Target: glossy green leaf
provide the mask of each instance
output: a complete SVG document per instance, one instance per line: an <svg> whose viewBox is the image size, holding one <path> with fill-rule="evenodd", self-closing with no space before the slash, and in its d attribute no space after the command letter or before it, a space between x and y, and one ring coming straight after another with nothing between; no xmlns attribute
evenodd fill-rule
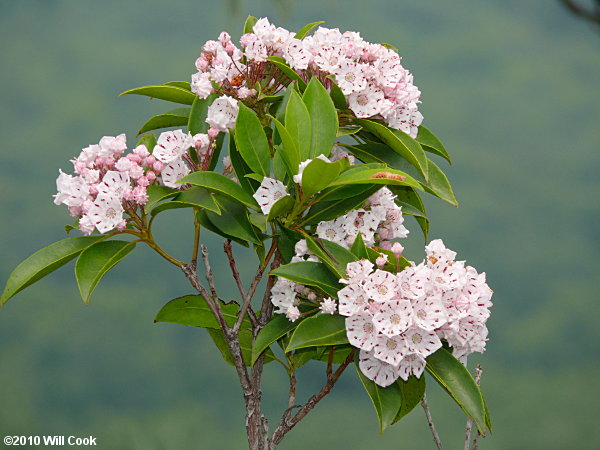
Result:
<svg viewBox="0 0 600 450"><path fill-rule="evenodd" d="M249 15L246 20L244 24L243 32L244 34L249 33L253 33L253 28L256 23L258 20L256 17Z"/></svg>
<svg viewBox="0 0 600 450"><path fill-rule="evenodd" d="M94 243L98 240L104 238L104 236L79 236L65 239L52 244L38 251L26 259L15 268L7 280L5 288L0 299L0 307L16 294L37 281L61 267L73 259L86 248Z"/></svg>
<svg viewBox="0 0 600 450"><path fill-rule="evenodd" d="M357 126L359 127L343 127L338 129L337 137L349 136L352 135L356 134L362 130L362 127Z"/></svg>
<svg viewBox="0 0 600 450"><path fill-rule="evenodd" d="M151 215L153 216L165 210L185 208L191 207L205 209L219 215L221 213L220 209L212 194L203 188L199 187L192 187L177 194L171 201L165 202L153 208Z"/></svg>
<svg viewBox="0 0 600 450"><path fill-rule="evenodd" d="M304 198L308 198L314 194L321 191L336 179L340 173L341 167L337 162L327 162L318 158L314 158L304 169L302 173L302 193Z"/></svg>
<svg viewBox="0 0 600 450"><path fill-rule="evenodd" d="M405 133L399 130L393 130L380 123L365 119L356 119L356 123L362 126L364 130L370 132L383 142L389 146L400 155L417 168L426 180L428 179L428 160L420 144Z"/></svg>
<svg viewBox="0 0 600 450"><path fill-rule="evenodd" d="M441 142L430 130L425 127L421 125L418 130L418 134L416 139L421 145L423 149L437 155L442 157L452 164L450 157L444 146Z"/></svg>
<svg viewBox="0 0 600 450"><path fill-rule="evenodd" d="M144 135L138 140L137 146L142 145L144 145L151 154L157 142L157 139L154 133L149 133Z"/></svg>
<svg viewBox="0 0 600 450"><path fill-rule="evenodd" d="M235 200L253 209L258 210L259 208L253 197L249 194L237 183L223 175L213 172L194 172L180 180L181 182L202 187L214 192L217 192Z"/></svg>
<svg viewBox="0 0 600 450"><path fill-rule="evenodd" d="M313 77L310 81L303 95L302 99L305 104L310 116L311 130L311 141L309 158L314 158L321 154L329 156L333 145L335 141L338 129L338 120L337 111L329 94L317 77ZM286 117L286 127L289 126Z"/></svg>
<svg viewBox="0 0 600 450"><path fill-rule="evenodd" d="M418 189L423 189L421 184L409 175L401 171L389 168L374 168L358 166L356 169L346 171L330 184L329 187L356 184L398 185L415 187Z"/></svg>
<svg viewBox="0 0 600 450"><path fill-rule="evenodd" d="M189 91L176 86L157 85L155 86L146 86L128 90L120 94L120 96L133 94L138 95L146 96L151 98L155 98L181 104L192 105L197 96Z"/></svg>
<svg viewBox="0 0 600 450"><path fill-rule="evenodd" d="M343 247L329 240L314 238L307 233L305 237L308 249L316 255L332 272L338 279L345 278L347 264L356 260L357 259L355 255Z"/></svg>
<svg viewBox="0 0 600 450"><path fill-rule="evenodd" d="M357 258L362 259L368 259L368 255L367 248L362 237L362 233L358 233L354 242L351 247L351 251Z"/></svg>
<svg viewBox="0 0 600 450"><path fill-rule="evenodd" d="M398 384L394 383L385 388L379 386L363 374L358 364L358 356L357 356L355 365L359 378L374 406L378 418L380 434L384 432L386 428L394 423L400 409L402 400L400 388Z"/></svg>
<svg viewBox="0 0 600 450"><path fill-rule="evenodd" d="M448 350L442 348L426 358L427 362L426 369L432 376L450 395L461 408L475 423L480 433L485 433L486 427L486 408L482 394L474 379L464 365L453 356Z"/></svg>
<svg viewBox="0 0 600 450"><path fill-rule="evenodd" d="M295 254L295 244L304 237L299 233L297 231L291 230L280 225L278 226L279 236L278 247L283 259L284 263L289 263L291 259Z"/></svg>
<svg viewBox="0 0 600 450"><path fill-rule="evenodd" d="M196 213L196 217L201 226L210 231L216 234L239 244L246 247L249 247L249 243L245 240L229 235L225 233L213 224L208 216L207 212L204 210L197 210Z"/></svg>
<svg viewBox="0 0 600 450"><path fill-rule="evenodd" d="M298 325L292 335L286 349L286 353L296 349L317 346L329 346L349 343L346 335L345 318L339 315L319 314L307 318Z"/></svg>
<svg viewBox="0 0 600 450"><path fill-rule="evenodd" d="M233 236L239 239L256 244L260 245L261 243L249 219L248 211L243 205L225 198L218 198L217 202L222 210L220 215L207 211L207 215L213 225L227 235Z"/></svg>
<svg viewBox="0 0 600 450"><path fill-rule="evenodd" d="M237 178L239 183L248 194L253 195L258 187L259 183L246 176L252 173L252 169L247 165L237 149L233 135L233 133L230 133L229 140L229 154L231 165Z"/></svg>
<svg viewBox="0 0 600 450"><path fill-rule="evenodd" d="M424 396L426 387L425 376L423 375L419 378L417 378L413 375L411 375L406 382L399 377L396 383L397 383L400 389L401 397L401 407L392 423L396 423L409 413L420 403Z"/></svg>
<svg viewBox="0 0 600 450"><path fill-rule="evenodd" d="M323 21L319 21L317 22L313 22L308 24L304 26L295 34L295 38L301 40L305 37L317 26L323 23L326 23Z"/></svg>
<svg viewBox="0 0 600 450"><path fill-rule="evenodd" d="M176 196L180 191L175 189L164 186L158 185L152 185L147 187L147 193L148 199L144 207L146 211L150 211L160 202L168 198Z"/></svg>
<svg viewBox="0 0 600 450"><path fill-rule="evenodd" d="M284 216L290 212L294 206L295 202L294 198L289 195L285 195L287 196L282 197L275 202L271 208L267 217L267 221L271 221L278 217Z"/></svg>
<svg viewBox="0 0 600 450"><path fill-rule="evenodd" d="M193 101L187 125L189 132L193 135L200 133L207 133L209 126L206 122L206 119L209 107L217 96L215 93L204 99L197 97Z"/></svg>
<svg viewBox="0 0 600 450"><path fill-rule="evenodd" d="M335 297L341 288L336 277L322 264L317 262L299 262L283 265L271 272L271 275L282 277L300 284L311 286L318 288L331 297Z"/></svg>
<svg viewBox="0 0 600 450"><path fill-rule="evenodd" d="M428 184L421 184L425 191L434 195L454 206L459 206L448 179L441 169L436 164L429 160L429 172L430 176Z"/></svg>
<svg viewBox="0 0 600 450"><path fill-rule="evenodd" d="M269 61L282 71L291 81L296 81L298 87L302 92L306 88L306 84L304 80L288 65L284 58L275 56L271 56L266 59Z"/></svg>
<svg viewBox="0 0 600 450"><path fill-rule="evenodd" d="M186 81L172 81L164 83L164 85L169 86L173 86L181 88L191 92L191 83Z"/></svg>
<svg viewBox="0 0 600 450"><path fill-rule="evenodd" d="M94 244L86 248L80 255L75 265L75 273L80 293L84 302L89 303L90 298L98 283L107 272L117 264L135 248L136 242L120 241L115 240L113 241L102 241Z"/></svg>
<svg viewBox="0 0 600 450"><path fill-rule="evenodd" d="M272 117L274 123L282 141L282 147L281 145L276 153L279 153L286 167L289 176L292 177L297 174L299 165L301 161L299 151L295 141L288 131L280 121Z"/></svg>
<svg viewBox="0 0 600 450"><path fill-rule="evenodd" d="M301 319L295 322L291 322L284 314L276 314L259 332L254 343L252 355L252 366L258 358L270 345L295 328L301 323Z"/></svg>
<svg viewBox="0 0 600 450"><path fill-rule="evenodd" d="M250 109L240 102L239 109L235 129L235 141L237 149L248 166L256 173L262 174L264 176L269 176L270 172L270 150L267 138L259 119Z"/></svg>
<svg viewBox="0 0 600 450"><path fill-rule="evenodd" d="M333 75L328 77L331 81L330 96L336 108L340 110L344 110L348 109L348 104L345 96L339 87L335 82Z"/></svg>
<svg viewBox="0 0 600 450"><path fill-rule="evenodd" d="M189 108L187 108L187 114L185 114L185 110L183 108L173 112L157 115L148 120L140 129L137 134L137 136L149 131L172 127L185 126L188 124L189 116Z"/></svg>
<svg viewBox="0 0 600 450"><path fill-rule="evenodd" d="M379 189L379 186L373 186L358 195L344 199L332 201L324 201L317 203L310 208L302 220L302 224L310 225L317 224L321 221L325 221L332 220L345 214L351 210L355 209L364 203L366 199Z"/></svg>
<svg viewBox="0 0 600 450"><path fill-rule="evenodd" d="M285 127L299 152L300 162L310 158L312 133L311 119L307 108L301 97L296 91L292 91L287 105L285 117Z"/></svg>
<svg viewBox="0 0 600 450"><path fill-rule="evenodd" d="M172 300L164 305L155 317L154 322L172 323L187 326L220 329L220 326L212 311L203 297L199 295L187 295ZM229 326L233 326L237 320L239 307L236 303L225 304L221 302L220 306L225 320ZM250 323L248 317L243 320L244 327L249 327Z"/></svg>

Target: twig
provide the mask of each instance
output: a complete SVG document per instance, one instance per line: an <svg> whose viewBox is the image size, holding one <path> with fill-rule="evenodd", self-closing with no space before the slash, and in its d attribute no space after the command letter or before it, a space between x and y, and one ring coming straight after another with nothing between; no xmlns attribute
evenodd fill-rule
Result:
<svg viewBox="0 0 600 450"><path fill-rule="evenodd" d="M214 280L214 276L210 264L208 255L208 251L205 245L202 243L201 250L202 257L205 267L205 275L210 287L213 299L217 302L218 300L218 296Z"/></svg>
<svg viewBox="0 0 600 450"><path fill-rule="evenodd" d="M471 442L471 437L472 431L473 421L470 417L467 421L466 429L465 438L464 450L469 450ZM483 370L481 366L477 364L475 374L475 382L479 387L480 383L481 375Z"/></svg>
<svg viewBox="0 0 600 450"><path fill-rule="evenodd" d="M480 385L481 377L483 370L482 368L479 364L476 369L476 375L475 379L476 383L478 386ZM473 442L472 450L477 450L479 444L479 440L482 436L482 435L478 430L477 434L474 439Z"/></svg>
<svg viewBox="0 0 600 450"><path fill-rule="evenodd" d="M194 224L195 228L194 233L194 244L192 256L192 263L196 263L198 258L199 247L200 235L200 224L197 218L195 216L194 218Z"/></svg>
<svg viewBox="0 0 600 450"><path fill-rule="evenodd" d="M289 418L290 412L294 408L293 403L295 400L295 383L294 386L294 398L289 400L288 404L292 403L284 413L277 428L275 430L270 440L270 449L274 449L281 441L287 432L288 432L299 422L329 393L344 371L354 359L354 351L352 351L346 359L328 379L324 387L317 393L312 396L300 409L293 417Z"/></svg>
<svg viewBox="0 0 600 450"><path fill-rule="evenodd" d="M443 450L444 448L441 441L434 424L429 408L426 397L424 394L422 401L421 399L421 404L425 412L427 418L428 424L434 439L436 446L438 450Z"/></svg>

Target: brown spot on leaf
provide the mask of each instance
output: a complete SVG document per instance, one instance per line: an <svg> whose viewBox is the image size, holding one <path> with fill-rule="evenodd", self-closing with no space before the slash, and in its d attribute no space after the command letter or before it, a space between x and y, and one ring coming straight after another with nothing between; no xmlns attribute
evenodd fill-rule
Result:
<svg viewBox="0 0 600 450"><path fill-rule="evenodd" d="M382 172L378 172L370 176L372 177L369 178L376 179L383 178L387 179L391 179L400 181L404 181L405 177L401 175L383 171Z"/></svg>

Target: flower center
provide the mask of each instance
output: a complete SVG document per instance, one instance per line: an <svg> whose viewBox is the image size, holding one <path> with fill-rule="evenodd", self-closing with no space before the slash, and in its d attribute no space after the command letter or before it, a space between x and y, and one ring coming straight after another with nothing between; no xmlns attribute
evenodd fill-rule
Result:
<svg viewBox="0 0 600 450"><path fill-rule="evenodd" d="M390 318L391 323L396 325L400 323L400 316L397 314L393 314Z"/></svg>
<svg viewBox="0 0 600 450"><path fill-rule="evenodd" d="M417 333L413 335L411 339L414 344L418 344L422 342L423 339L421 335Z"/></svg>
<svg viewBox="0 0 600 450"><path fill-rule="evenodd" d="M110 208L106 211L106 216L111 219L116 217L117 214L115 210L116 209Z"/></svg>
<svg viewBox="0 0 600 450"><path fill-rule="evenodd" d="M397 348L398 344L393 340L388 340L386 344L387 348L391 350L395 350Z"/></svg>
<svg viewBox="0 0 600 450"><path fill-rule="evenodd" d="M357 98L357 102L360 106L364 106L368 104L368 100L367 96L363 94L364 95L359 95Z"/></svg>
<svg viewBox="0 0 600 450"><path fill-rule="evenodd" d="M425 319L427 317L427 313L423 309L419 309L417 312L417 317L420 319Z"/></svg>
<svg viewBox="0 0 600 450"><path fill-rule="evenodd" d="M366 333L372 333L374 329L374 325L371 323L365 323L363 326L363 331Z"/></svg>

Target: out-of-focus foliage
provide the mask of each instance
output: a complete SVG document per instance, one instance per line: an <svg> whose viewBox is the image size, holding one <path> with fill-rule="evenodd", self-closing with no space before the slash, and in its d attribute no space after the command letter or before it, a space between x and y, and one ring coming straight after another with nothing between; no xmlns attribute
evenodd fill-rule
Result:
<svg viewBox="0 0 600 450"><path fill-rule="evenodd" d="M56 169L103 134L135 133L142 120L166 110L165 105L141 97L118 99L116 94L131 87L190 76L202 42L219 35L215 23L231 30L246 14L263 15L290 29L325 16L329 25L360 29L368 40L395 42L423 93L425 125L435 130L452 155L455 166L448 171L461 206L457 210L431 200L427 206L432 221L431 239L443 235L449 246L462 249L459 256L488 271L490 285L496 289L488 351L480 360L484 365L483 385L494 416L494 435L483 442L484 448L588 448L598 445L600 434L592 418L596 408L599 348L597 291L600 208L600 151L598 80L600 61L595 34L564 13L559 4L542 1L471 2L466 0L420 2L376 0L367 4L331 1L291 4L284 12L271 2L242 2L237 16L215 2L160 1L126 2L29 1L0 3L0 108L3 143L0 153L1 218L0 281L4 282L15 265L38 248L63 237L64 211L51 204ZM176 272L140 249L97 289L91 306L81 305L70 265L21 295L21 301L7 304L0 315L0 400L0 434L94 434L105 448L238 448L245 444L244 432L231 424L244 420L239 393L229 388L235 377L214 350L208 336L200 330L151 323L158 308L178 290L182 296L190 292ZM331 447L334 443L349 448L427 448L432 445L419 410L414 412L380 438L373 433L377 426L369 401L354 376L345 377L332 395L281 448ZM454 405L440 396L431 399L442 438L448 442L459 442L464 430ZM275 402L286 389L275 366L266 368L268 412L284 407ZM158 237L167 240L174 254L188 255L179 237L193 230L169 231L170 219L158 218ZM309 393L324 381L307 369L303 371ZM233 298L234 289L223 276L221 291ZM410 232L421 233L413 221ZM150 281L141 268L154 274Z"/></svg>

